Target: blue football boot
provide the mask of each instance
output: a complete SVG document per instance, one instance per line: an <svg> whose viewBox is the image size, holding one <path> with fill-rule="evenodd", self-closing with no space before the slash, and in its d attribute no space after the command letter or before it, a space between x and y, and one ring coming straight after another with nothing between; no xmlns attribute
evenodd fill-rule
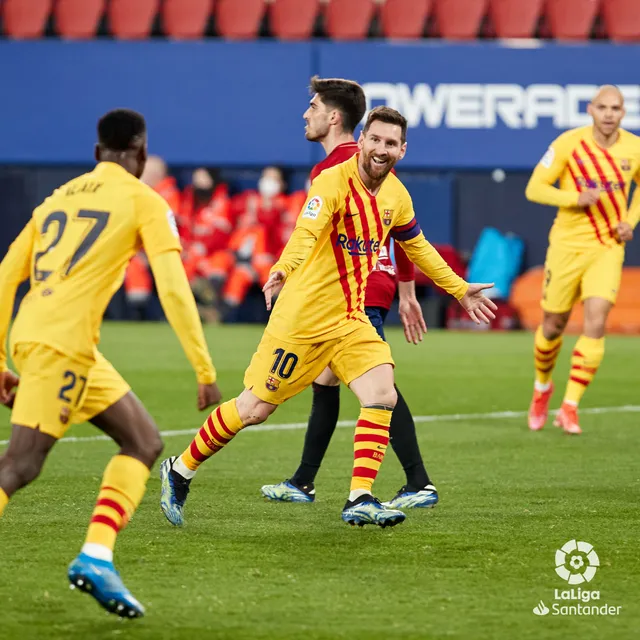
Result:
<svg viewBox="0 0 640 640"><path fill-rule="evenodd" d="M90 595L106 610L123 618L131 618L142 617L145 612L144 608L132 595L123 583L112 562L97 559L82 553L69 565L68 576L72 588L77 588Z"/></svg>
<svg viewBox="0 0 640 640"><path fill-rule="evenodd" d="M183 477L173 469L173 465L178 456L174 456L164 460L160 466L161 492L161 508L164 514L171 524L181 527L184 523L183 510L187 497L191 480Z"/></svg>
<svg viewBox="0 0 640 640"><path fill-rule="evenodd" d="M400 489L394 498L388 501L382 503L385 507L393 509L426 508L434 507L438 502L439 498L436 488L432 485L428 485L421 489L416 491L404 486Z"/></svg>
<svg viewBox="0 0 640 640"><path fill-rule="evenodd" d="M404 521L406 517L402 511L387 508L380 503L380 501L369 494L365 494L353 501L347 501L342 512L342 518L344 522L353 526L357 525L361 527L367 524L373 524L384 528L388 526L391 527Z"/></svg>
<svg viewBox="0 0 640 640"><path fill-rule="evenodd" d="M272 501L289 502L314 502L315 498L315 489L312 483L299 487L295 485L289 480L284 481L273 485L264 485L261 489L262 495Z"/></svg>

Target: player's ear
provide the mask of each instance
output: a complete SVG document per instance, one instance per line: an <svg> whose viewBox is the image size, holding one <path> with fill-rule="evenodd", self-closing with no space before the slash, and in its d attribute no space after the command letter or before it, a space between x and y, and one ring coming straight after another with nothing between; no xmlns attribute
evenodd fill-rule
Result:
<svg viewBox="0 0 640 640"><path fill-rule="evenodd" d="M361 131L358 140L358 144L359 150L362 150L363 149L364 141L364 133L365 132Z"/></svg>
<svg viewBox="0 0 640 640"><path fill-rule="evenodd" d="M593 117L594 113L594 111L592 103L589 103L587 106L587 113L591 116Z"/></svg>
<svg viewBox="0 0 640 640"><path fill-rule="evenodd" d="M399 160L401 160L405 157L407 148L407 142L404 142L401 147L399 156Z"/></svg>

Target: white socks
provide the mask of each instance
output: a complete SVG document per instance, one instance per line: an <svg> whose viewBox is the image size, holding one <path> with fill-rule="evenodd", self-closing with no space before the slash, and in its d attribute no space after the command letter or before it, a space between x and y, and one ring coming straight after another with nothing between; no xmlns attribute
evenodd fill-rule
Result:
<svg viewBox="0 0 640 640"><path fill-rule="evenodd" d="M113 562L113 551L106 546L94 543L85 543L82 548L81 553L85 554L93 558L102 560L108 562Z"/></svg>
<svg viewBox="0 0 640 640"><path fill-rule="evenodd" d="M173 463L172 468L181 476L186 479L192 479L195 475L197 471L190 469L185 465L180 456L178 456Z"/></svg>
<svg viewBox="0 0 640 640"><path fill-rule="evenodd" d="M351 491L348 498L350 502L352 502L360 497L360 496L365 495L370 495L370 491L365 490L361 489L358 489Z"/></svg>
<svg viewBox="0 0 640 640"><path fill-rule="evenodd" d="M535 381L534 386L535 390L540 392L544 392L548 391L551 385L551 382L543 383L541 383L537 381Z"/></svg>

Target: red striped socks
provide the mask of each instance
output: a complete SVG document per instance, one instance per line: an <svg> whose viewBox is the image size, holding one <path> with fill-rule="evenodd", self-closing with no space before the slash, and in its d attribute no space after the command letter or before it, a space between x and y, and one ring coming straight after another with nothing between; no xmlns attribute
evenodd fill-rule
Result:
<svg viewBox="0 0 640 640"><path fill-rule="evenodd" d="M584 336L580 336L572 354L570 375L564 399L564 401L575 405L578 405L587 387L593 379L597 370L603 359L605 348L605 338L595 339Z"/></svg>
<svg viewBox="0 0 640 640"><path fill-rule="evenodd" d="M535 374L536 388L543 387L537 390L541 391L549 385L556 362L562 346L562 336L552 340L547 340L543 334L542 326L539 326L536 332L534 342L534 354Z"/></svg>
<svg viewBox="0 0 640 640"><path fill-rule="evenodd" d="M351 484L352 500L354 491L361 494L371 493L373 484L383 460L389 441L389 430L392 414L392 410L382 409L375 409L364 407L361 411L356 427L354 441L354 464Z"/></svg>
<svg viewBox="0 0 640 640"><path fill-rule="evenodd" d="M180 455L180 460L188 470L195 472L202 463L229 443L233 438L243 427L236 405L236 399L232 399L218 407L206 420L187 449Z"/></svg>
<svg viewBox="0 0 640 640"><path fill-rule="evenodd" d="M111 560L116 538L120 530L124 528L142 500L150 471L142 462L129 456L117 455L110 461L105 470L97 502L90 523L83 552L107 560Z"/></svg>

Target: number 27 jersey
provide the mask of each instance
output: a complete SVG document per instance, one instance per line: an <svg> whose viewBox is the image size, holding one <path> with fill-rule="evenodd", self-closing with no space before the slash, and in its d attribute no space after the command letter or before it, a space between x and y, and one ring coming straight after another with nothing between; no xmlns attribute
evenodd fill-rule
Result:
<svg viewBox="0 0 640 640"><path fill-rule="evenodd" d="M166 251L181 249L172 213L164 199L121 167L113 163L99 163L92 172L82 175L59 188L34 211L31 219L10 250L16 261L22 260L23 275L30 278L31 289L22 303L11 333L11 343L28 342L42 343L82 360L93 361L95 346L99 341L99 330L104 312L113 295L121 286L126 268L132 256L143 245L150 258Z"/></svg>

